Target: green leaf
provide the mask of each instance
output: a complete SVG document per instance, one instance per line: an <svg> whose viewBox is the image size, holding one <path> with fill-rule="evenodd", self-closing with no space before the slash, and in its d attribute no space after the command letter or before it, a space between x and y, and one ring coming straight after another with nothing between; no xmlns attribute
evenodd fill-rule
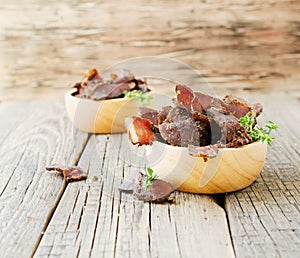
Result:
<svg viewBox="0 0 300 258"><path fill-rule="evenodd" d="M146 171L147 171L148 177L143 181L142 185L144 189L148 191L150 186L152 185L152 180L156 179L157 178L159 177L155 174L154 173L153 169L149 168L147 168Z"/></svg>
<svg viewBox="0 0 300 258"><path fill-rule="evenodd" d="M149 105L150 102L152 98L152 96L145 96L143 92L139 90L135 90L133 91L125 91L123 92L124 96L125 97L133 99L138 101L144 106Z"/></svg>
<svg viewBox="0 0 300 258"><path fill-rule="evenodd" d="M252 140L252 142L259 141L264 142L266 141L270 146L273 139L270 135L270 134L273 130L278 129L278 125L276 125L273 121L269 120L267 124L263 127L261 127L257 126L253 128L253 124L255 123L255 117L250 114L252 113L248 112L245 116L240 118L240 125L245 127L246 130Z"/></svg>
<svg viewBox="0 0 300 258"><path fill-rule="evenodd" d="M147 168L147 172L149 176L152 176L153 174L153 169L149 168Z"/></svg>

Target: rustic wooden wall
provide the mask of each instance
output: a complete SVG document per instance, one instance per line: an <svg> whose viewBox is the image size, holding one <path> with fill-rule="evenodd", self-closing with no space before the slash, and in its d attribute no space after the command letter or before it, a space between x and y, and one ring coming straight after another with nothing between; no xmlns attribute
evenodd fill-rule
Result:
<svg viewBox="0 0 300 258"><path fill-rule="evenodd" d="M102 70L124 59L149 55L156 55L168 57L185 62L203 73L211 84L220 92L258 90L289 90L296 91L299 87L300 44L299 40L300 14L300 1L272 0L256 1L252 0L206 1L191 0L186 2L161 0L152 1L142 0L113 1L65 0L58 1L30 0L2 1L0 8L0 100L59 96L75 81L79 80L84 72L92 66Z"/></svg>

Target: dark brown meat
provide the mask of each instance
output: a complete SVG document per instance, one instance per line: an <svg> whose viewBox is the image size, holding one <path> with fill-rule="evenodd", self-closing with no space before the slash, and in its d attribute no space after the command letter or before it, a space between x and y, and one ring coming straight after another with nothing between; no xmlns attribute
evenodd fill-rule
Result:
<svg viewBox="0 0 300 258"><path fill-rule="evenodd" d="M156 203L160 202L169 201L170 194L174 191L174 190L173 186L169 183L165 181L159 179L155 179L151 181L152 185L151 184L147 190L143 186L143 181L147 179L149 177L148 176L141 173L134 173L130 178L125 180L121 185L119 188L120 191L125 192L133 192L134 195L140 200L147 202L156 202Z"/></svg>
<svg viewBox="0 0 300 258"><path fill-rule="evenodd" d="M158 113L158 124L161 124L167 117L169 113L172 109L172 107L170 106L164 106Z"/></svg>
<svg viewBox="0 0 300 258"><path fill-rule="evenodd" d="M194 115L195 112L201 113L205 113L205 111L213 107L219 110L219 112L226 114L231 114L238 118L245 116L249 112L251 112L257 116L261 114L262 110L262 105L258 103L251 105L244 99L231 95L227 95L222 100L218 98L207 95L200 92L193 92L191 89L184 85L180 84L176 86L176 93L177 95L175 103L177 103L183 106Z"/></svg>
<svg viewBox="0 0 300 258"><path fill-rule="evenodd" d="M139 107L138 112L138 114L141 118L149 120L153 125L158 126L158 116L159 112L151 108L145 107Z"/></svg>
<svg viewBox="0 0 300 258"><path fill-rule="evenodd" d="M217 109L213 108L210 109L206 111L210 119L214 121L219 127L221 132L221 139L219 139L219 141L226 143L226 147L237 147L250 143L251 140L244 127L240 125L239 119L232 115L229 115L221 113Z"/></svg>
<svg viewBox="0 0 300 258"><path fill-rule="evenodd" d="M215 98L211 96L204 94L200 92L196 92L194 93L197 98L201 104L203 108L204 111L210 108L213 101L220 100L217 98Z"/></svg>
<svg viewBox="0 0 300 258"><path fill-rule="evenodd" d="M68 166L60 164L53 164L49 166L47 166L44 168L48 171L56 171L62 173L66 181L66 182L70 182L84 180L87 178L87 175L85 171L81 168L77 166Z"/></svg>
<svg viewBox="0 0 300 258"><path fill-rule="evenodd" d="M203 146L211 144L212 140L212 134L211 125L207 115L198 112L194 112L192 116L195 121L196 125L198 129L200 140L200 146Z"/></svg>
<svg viewBox="0 0 300 258"><path fill-rule="evenodd" d="M177 95L176 98L177 103L185 107L188 111L192 113L195 111L200 112L200 113L204 111L204 108L202 104L198 98L191 89L184 85L178 84L175 89L176 95Z"/></svg>
<svg viewBox="0 0 300 258"><path fill-rule="evenodd" d="M191 144L198 146L200 145L200 136L197 125L191 115L186 109L178 107L173 107L175 108L171 109L166 118L158 127L162 138L170 144L175 146L179 146L186 147Z"/></svg>
<svg viewBox="0 0 300 258"><path fill-rule="evenodd" d="M244 116L249 112L250 112L256 116L256 117L260 115L263 109L261 104L257 103L250 105L249 104L245 99L241 98L232 95L228 95L223 98L225 104L224 106L228 114L231 114L238 118L240 118Z"/></svg>

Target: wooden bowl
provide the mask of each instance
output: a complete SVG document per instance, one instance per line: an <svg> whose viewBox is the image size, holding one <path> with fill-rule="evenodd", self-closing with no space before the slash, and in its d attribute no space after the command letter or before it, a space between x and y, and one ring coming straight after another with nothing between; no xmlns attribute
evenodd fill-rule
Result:
<svg viewBox="0 0 300 258"><path fill-rule="evenodd" d="M138 107L140 107L141 103L135 100L127 98L120 98L98 101L82 98L75 96L76 90L77 89L73 89L65 93L65 103L68 115L75 127L85 132L102 134L126 132L126 129L124 123L126 117L133 116L137 114ZM155 93L151 92L145 94L151 95L152 99L147 107L156 107L158 99Z"/></svg>
<svg viewBox="0 0 300 258"><path fill-rule="evenodd" d="M261 171L263 166L267 151L267 143L256 142L237 148L228 148L220 149L218 155L214 158L208 158L206 162L202 157L194 157L188 154L188 148L167 145L160 142L154 142L152 146L147 146L147 152L148 164L160 178L169 182L178 190L186 192L208 194L213 194L230 192L242 189L253 183Z"/></svg>
<svg viewBox="0 0 300 258"><path fill-rule="evenodd" d="M68 91L65 95L65 102L68 114L75 127L83 131L91 133L98 133L102 134L113 133L126 132L126 129L124 125L124 121L126 117L130 116L135 115L139 106L140 106L138 102L134 100L126 98L119 98L107 100L97 101L78 97L73 95L77 90L75 89Z"/></svg>

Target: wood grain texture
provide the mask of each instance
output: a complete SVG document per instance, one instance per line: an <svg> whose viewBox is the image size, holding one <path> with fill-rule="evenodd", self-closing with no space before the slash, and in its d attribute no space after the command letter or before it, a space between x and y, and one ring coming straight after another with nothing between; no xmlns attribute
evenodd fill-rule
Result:
<svg viewBox="0 0 300 258"><path fill-rule="evenodd" d="M160 178L171 183L175 189L185 192L207 194L213 194L237 191L246 187L253 183L261 171L266 156L267 148L267 143L263 144L259 142L252 143L238 148L228 148L220 149L216 157L205 160L201 157L191 156L187 148L167 145L160 142L154 142L152 145L151 155L155 157L150 165Z"/></svg>
<svg viewBox="0 0 300 258"><path fill-rule="evenodd" d="M233 257L233 251L224 210L216 204L212 197L180 193L176 193L176 202L172 204L151 204L138 201L130 194L120 193L117 188L125 177L139 170L139 167L127 165L122 157L122 149L127 147L127 136L115 135L108 136L102 135L91 138L79 162L80 166L88 170L89 174L89 181L69 184L36 252L35 257L154 257L205 257L209 256L214 257ZM99 179L94 181L95 176Z"/></svg>
<svg viewBox="0 0 300 258"><path fill-rule="evenodd" d="M217 197L217 203L212 196L176 192L176 202L172 204L151 204L138 201L130 194L119 193L117 188L124 178L141 169L144 163L143 154L136 149L131 150L128 145L128 136L124 134L88 136L73 129L64 111L63 102L54 103L38 101L19 103L0 103L0 117L6 126L0 127L0 240L0 249L1 257L28 257L32 254L37 257L235 257L298 257L300 250L300 185L299 176L300 158L299 145L300 104L299 97L288 92L284 94L251 94L250 98L263 103L265 111L259 121L261 125L271 118L281 127L274 135L276 139L273 146L268 149L267 159L262 172L254 184L241 191L225 195L225 206L222 202L223 195ZM88 171L88 181L76 182L65 185L59 175L44 172L44 166L54 162L73 163L78 160L80 166Z"/></svg>
<svg viewBox="0 0 300 258"><path fill-rule="evenodd" d="M272 90L296 89L299 84L299 2L287 0L266 0L260 1L248 0L208 1L190 0L186 5L177 1L155 0L150 2L145 0L134 0L110 2L103 1L67 0L45 2L38 0L15 0L8 2L3 1L0 10L0 75L2 79L0 87L0 98L15 99L56 96L78 81L85 72L94 67L101 71L112 65L128 58L159 55L183 61L203 73L216 88L227 91Z"/></svg>
<svg viewBox="0 0 300 258"><path fill-rule="evenodd" d="M275 135L277 139L268 151L267 160L261 175L254 184L242 191L226 195L225 202L234 246L237 257L299 257L300 249L300 182L299 178L300 156L299 152L300 140L300 132L298 128L300 123L300 118L299 114L300 110L299 100L292 96L285 94L273 94L264 98L265 114L264 120L271 119L277 122L280 127L278 131Z"/></svg>
<svg viewBox="0 0 300 258"><path fill-rule="evenodd" d="M76 89L68 91L65 95L65 102L67 111L70 119L75 127L82 131L90 133L106 134L113 133L122 133L126 132L125 119L128 117L136 115L139 107L143 105L138 101L133 99L127 98L118 98L106 100L97 101L89 99L77 97L72 95L76 92ZM147 106L152 107L151 103L154 102L152 93L146 93L146 95L153 99L148 104Z"/></svg>
<svg viewBox="0 0 300 258"><path fill-rule="evenodd" d="M44 166L54 162L61 162L69 164L77 160L87 138L86 134L76 132L67 120L62 103L56 103L36 101L37 102L9 104L1 107L0 114L5 126L1 126L0 131L0 135L5 137L1 139L0 152L0 230L1 234L0 243L0 252L2 257L29 257L34 250L37 242L51 215L52 209L63 186L63 179L58 175L44 172Z"/></svg>

